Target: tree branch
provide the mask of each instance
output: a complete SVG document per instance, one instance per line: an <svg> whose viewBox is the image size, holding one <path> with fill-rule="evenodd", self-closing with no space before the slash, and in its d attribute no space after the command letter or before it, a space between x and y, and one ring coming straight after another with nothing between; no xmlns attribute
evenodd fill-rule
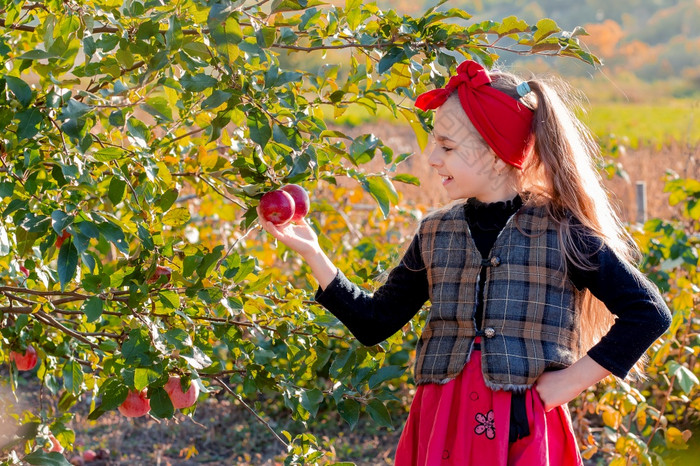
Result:
<svg viewBox="0 0 700 466"><path fill-rule="evenodd" d="M249 411L262 423L266 426L279 442L287 448L288 444L280 437L270 425L270 424L263 419L243 400L241 396L236 393L225 383L218 377L212 377L212 379L218 383L222 388L238 399L241 404Z"/></svg>

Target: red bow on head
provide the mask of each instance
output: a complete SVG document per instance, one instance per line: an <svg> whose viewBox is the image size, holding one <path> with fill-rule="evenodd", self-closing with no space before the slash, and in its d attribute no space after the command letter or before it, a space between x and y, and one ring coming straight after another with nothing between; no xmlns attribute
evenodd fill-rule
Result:
<svg viewBox="0 0 700 466"><path fill-rule="evenodd" d="M456 89L462 106L474 126L488 144L501 159L518 168L522 168L523 161L531 149L534 142L531 128L533 112L517 100L491 86L492 81L486 69L476 61L468 60L461 63L457 68L457 74L451 77L444 88L432 90L419 95L414 105L423 111L440 107Z"/></svg>

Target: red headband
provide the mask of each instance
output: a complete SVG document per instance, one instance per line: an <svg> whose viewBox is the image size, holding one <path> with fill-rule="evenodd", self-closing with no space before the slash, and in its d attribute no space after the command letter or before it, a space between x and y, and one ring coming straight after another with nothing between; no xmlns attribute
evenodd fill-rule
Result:
<svg viewBox="0 0 700 466"><path fill-rule="evenodd" d="M502 160L518 168L522 168L522 163L535 142L530 129L534 112L517 100L491 86L492 81L486 69L475 61L468 60L461 63L457 68L457 74L451 77L445 88L431 90L420 95L416 99L415 106L422 110L434 109L442 105L453 92L457 90L462 107L472 123L487 143Z"/></svg>

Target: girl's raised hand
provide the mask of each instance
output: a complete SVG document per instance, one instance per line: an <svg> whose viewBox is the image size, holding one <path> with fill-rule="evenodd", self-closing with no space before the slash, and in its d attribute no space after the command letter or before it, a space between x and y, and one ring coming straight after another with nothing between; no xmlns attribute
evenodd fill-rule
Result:
<svg viewBox="0 0 700 466"><path fill-rule="evenodd" d="M258 215L258 220L263 229L265 230L288 247L305 257L319 251L320 247L317 235L303 217L298 224L289 223L283 226L275 226L272 222L265 220L261 214L260 205L256 208Z"/></svg>

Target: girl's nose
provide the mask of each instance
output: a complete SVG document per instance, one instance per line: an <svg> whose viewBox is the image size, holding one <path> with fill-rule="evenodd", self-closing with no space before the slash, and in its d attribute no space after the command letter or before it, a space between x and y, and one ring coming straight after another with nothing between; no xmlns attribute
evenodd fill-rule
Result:
<svg viewBox="0 0 700 466"><path fill-rule="evenodd" d="M435 148L435 149L431 151L430 155L428 157L428 162L431 167L437 167L441 165L442 161L439 152L440 152L439 148Z"/></svg>

